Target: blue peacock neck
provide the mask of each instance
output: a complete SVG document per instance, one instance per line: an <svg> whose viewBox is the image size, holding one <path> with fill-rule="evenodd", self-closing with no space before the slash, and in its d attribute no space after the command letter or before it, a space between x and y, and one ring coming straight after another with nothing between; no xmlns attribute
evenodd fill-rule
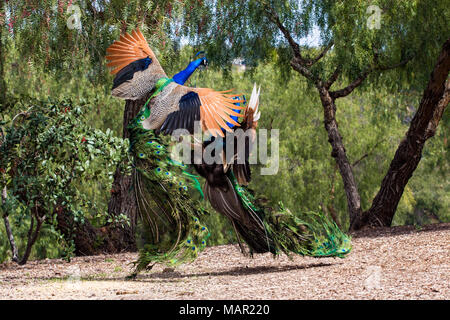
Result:
<svg viewBox="0 0 450 320"><path fill-rule="evenodd" d="M203 58L198 58L200 59L195 60L190 63L189 64L186 69L183 70L173 76L173 80L178 84L183 85L189 78L198 67L202 64Z"/></svg>

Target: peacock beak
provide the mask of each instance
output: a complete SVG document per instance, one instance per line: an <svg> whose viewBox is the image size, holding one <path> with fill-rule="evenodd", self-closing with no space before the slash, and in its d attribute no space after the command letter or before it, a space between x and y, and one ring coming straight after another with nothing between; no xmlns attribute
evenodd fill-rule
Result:
<svg viewBox="0 0 450 320"><path fill-rule="evenodd" d="M208 62L206 58L205 58L201 61L200 68L201 69L206 69L208 66Z"/></svg>

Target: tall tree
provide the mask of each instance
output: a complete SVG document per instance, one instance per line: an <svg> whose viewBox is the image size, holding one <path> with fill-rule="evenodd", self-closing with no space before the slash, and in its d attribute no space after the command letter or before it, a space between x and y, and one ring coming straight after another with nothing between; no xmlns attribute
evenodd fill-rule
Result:
<svg viewBox="0 0 450 320"><path fill-rule="evenodd" d="M450 81L447 80L450 69L450 37L444 44L435 66L431 74L430 79L423 93L423 96L418 109L403 140L400 143L388 171L381 184L380 190L374 199L371 208L365 212L360 216L353 220L353 229L358 229L365 225L386 226L390 226L399 202L405 187L419 163L422 156L422 151L427 140L435 135L436 129L442 117L444 111L450 101Z"/></svg>

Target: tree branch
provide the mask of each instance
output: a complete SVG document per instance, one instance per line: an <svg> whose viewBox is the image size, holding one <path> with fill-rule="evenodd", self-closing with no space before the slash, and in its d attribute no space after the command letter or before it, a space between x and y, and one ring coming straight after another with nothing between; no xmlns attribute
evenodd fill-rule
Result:
<svg viewBox="0 0 450 320"><path fill-rule="evenodd" d="M330 94L333 100L335 100L338 98L344 97L348 95L356 88L362 84L362 83L372 71L373 70L367 70L363 72L354 80L354 81L344 88L336 91L331 91Z"/></svg>
<svg viewBox="0 0 450 320"><path fill-rule="evenodd" d="M274 9L266 4L264 4L265 9L267 18L272 22L276 24L280 31L281 31L291 47L294 53L294 57L295 57L304 65L306 65L306 60L302 57L299 44L293 39L290 33L285 27L280 20L279 16L278 15Z"/></svg>
<svg viewBox="0 0 450 320"><path fill-rule="evenodd" d="M22 258L19 263L19 265L23 265L26 264L31 253L31 250L38 237L41 228L46 216L45 215L41 216L39 216L37 207L34 208L36 221L37 223L33 233L34 220L32 214L32 218L30 228L28 234L28 239L26 249L24 254Z"/></svg>
<svg viewBox="0 0 450 320"><path fill-rule="evenodd" d="M307 62L307 66L311 66L318 62L321 58L322 59L329 50L334 44L334 43L332 40L322 51L318 56L312 59L309 59Z"/></svg>
<svg viewBox="0 0 450 320"><path fill-rule="evenodd" d="M377 64L375 66L366 68L366 70L361 73L355 80L346 87L342 89L335 91L329 92L334 101L338 98L344 97L348 95L356 88L362 84L362 83L367 77L371 73L377 71L384 71L394 69L398 67L402 66L408 63L412 58L412 56L403 60L396 64L388 66L381 66Z"/></svg>
<svg viewBox="0 0 450 320"><path fill-rule="evenodd" d="M9 221L8 215L6 211L3 214L3 218L7 235L8 239L9 240L12 252L12 261L17 262L19 261L18 252L17 246L16 246L14 238ZM1 196L2 200L2 204L5 205L7 197L7 190L6 186L5 186L2 191L2 195Z"/></svg>
<svg viewBox="0 0 450 320"><path fill-rule="evenodd" d="M300 73L301 74L308 79L312 81L319 87L321 86L321 81L314 75L311 72L305 65L305 61L298 57L294 57L291 61L290 63L293 69Z"/></svg>
<svg viewBox="0 0 450 320"><path fill-rule="evenodd" d="M358 165L359 163L370 155L372 154L375 149L381 142L385 141L385 139L381 139L383 140L378 141L372 148L361 157L357 160L354 163L353 161L352 167L354 167Z"/></svg>
<svg viewBox="0 0 450 320"><path fill-rule="evenodd" d="M328 80L324 83L325 88L328 89L329 89L332 85L337 79L340 74L341 70L341 65L337 66L335 70Z"/></svg>
<svg viewBox="0 0 450 320"><path fill-rule="evenodd" d="M326 55L326 54L334 44L332 40L314 59L305 59L301 54L300 47L298 43L294 40L290 33L283 24L280 20L279 16L273 8L265 4L266 15L270 21L276 24L279 29L283 34L285 38L288 42L292 49L294 54L295 64L300 65L305 68L310 67L316 63ZM312 79L310 76L310 72L306 72L302 71L302 74L306 73L308 74L308 78Z"/></svg>
<svg viewBox="0 0 450 320"><path fill-rule="evenodd" d="M19 117L22 116L27 117L30 113L30 111L33 107L34 106L30 107L27 111L23 111L19 113L14 116L11 122L14 124L15 120Z"/></svg>

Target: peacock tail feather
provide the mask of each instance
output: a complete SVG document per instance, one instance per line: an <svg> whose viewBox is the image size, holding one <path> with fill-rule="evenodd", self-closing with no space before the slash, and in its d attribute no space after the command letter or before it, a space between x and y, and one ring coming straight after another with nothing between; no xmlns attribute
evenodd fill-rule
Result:
<svg viewBox="0 0 450 320"><path fill-rule="evenodd" d="M168 161L172 164L176 166L178 166L182 168L182 172L186 179L188 179L194 188L198 191L201 196L202 199L204 199L204 196L201 184L198 179L200 177L187 171L186 170L187 166L184 164L180 162L170 158L168 158Z"/></svg>
<svg viewBox="0 0 450 320"><path fill-rule="evenodd" d="M322 257L338 257L342 258L351 251L351 241L350 237L340 230L336 223L320 212L310 212L299 214L294 214L280 202L277 209L269 208L265 208L257 204L258 200L254 196L247 187L240 185L231 170L227 174L235 190L241 201L244 208L252 215L257 215L264 225L266 239L260 239L261 246L266 243L267 251L277 254L282 252L289 256L293 253L305 256ZM251 250L251 244L248 243Z"/></svg>
<svg viewBox="0 0 450 320"><path fill-rule="evenodd" d="M140 223L138 233L139 259L135 262L136 268L135 273L145 269L148 265L156 263L163 263L167 265L175 265L191 261L197 257L199 251L205 248L209 232L207 227L201 223L200 219L206 212L201 203L193 194L198 191L200 185L196 175L190 173L185 165L170 158L168 151L168 143L155 134L154 130L147 130L143 128L142 123L150 115L150 111L145 105L143 109L134 119L128 127L130 134L130 151L134 157L133 179Z"/></svg>

